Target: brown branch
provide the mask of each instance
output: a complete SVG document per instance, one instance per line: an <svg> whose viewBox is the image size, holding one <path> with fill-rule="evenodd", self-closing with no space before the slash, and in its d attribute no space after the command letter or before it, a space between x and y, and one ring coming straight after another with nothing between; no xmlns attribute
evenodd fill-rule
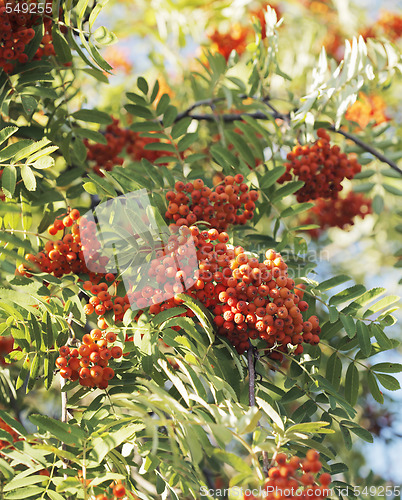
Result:
<svg viewBox="0 0 402 500"><path fill-rule="evenodd" d="M254 346L249 342L249 348L247 352L248 363L249 381L249 404L252 408L252 406L256 406L255 397L255 376L256 374L255 369L255 365L256 359ZM263 450L262 454L263 460L263 471L266 477L268 477L268 471L270 467L270 464L267 452ZM261 427L260 423L257 424Z"/></svg>
<svg viewBox="0 0 402 500"><path fill-rule="evenodd" d="M218 115L218 117L223 117L223 121L229 122L241 119L241 115L250 116L256 119L269 119L269 116L287 121L290 121L290 116L278 112L273 105L269 102L270 98L266 97L263 98L250 96L242 94L238 96L241 99L252 99L263 103L271 109L272 113L267 114L259 111L248 113L237 114L237 113ZM215 103L226 100L226 97L215 97L217 98L206 99L195 102L182 112L176 116L175 123L185 117L189 117L197 120L216 121L216 115L210 114L198 114L192 115L190 112L199 107L206 106L213 107Z"/></svg>
<svg viewBox="0 0 402 500"><path fill-rule="evenodd" d="M396 164L396 163L389 159L384 155L368 144L363 141L359 138L350 133L340 129L336 129L332 124L326 128L329 130L339 134L353 141L357 145L366 151L370 153L382 162L387 164L393 169L397 172L402 175L402 171Z"/></svg>
<svg viewBox="0 0 402 500"><path fill-rule="evenodd" d="M254 347L253 347L250 342L250 346L247 352L248 356L248 361L249 381L249 405L251 406L255 406L255 358Z"/></svg>
<svg viewBox="0 0 402 500"><path fill-rule="evenodd" d="M325 128L330 131L340 134L352 141L362 149L370 153L382 162L388 165L402 176L402 171L395 162L389 159L383 154L356 136L350 133L340 129L336 129L334 125L328 124ZM220 119L225 122L233 122L242 119L242 116L247 116L259 120L280 119L289 123L290 121L290 115L280 113L270 104L265 101L265 104L273 111L270 113L259 111L251 113L232 113L219 115ZM211 114L191 114L191 110L201 104L194 103L197 104L185 111L183 116L188 116L199 121L215 121L216 117Z"/></svg>

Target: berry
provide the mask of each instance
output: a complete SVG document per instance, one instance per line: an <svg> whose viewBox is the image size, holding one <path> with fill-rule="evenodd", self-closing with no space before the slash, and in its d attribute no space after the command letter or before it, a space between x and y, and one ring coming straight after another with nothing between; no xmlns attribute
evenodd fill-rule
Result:
<svg viewBox="0 0 402 500"><path fill-rule="evenodd" d="M274 500L285 500L289 498L299 498L306 499L310 498L321 499L327 498L331 495L331 491L327 488L331 481L331 477L329 473L317 474L321 469L321 464L317 465L316 470L310 471L308 464L312 463L307 460L301 462L298 457L292 456L288 459L285 453L279 453L276 457L277 466L271 466L268 471L268 477L264 484L265 491L263 497ZM244 500L260 500L262 497L248 496L244 496ZM315 457L318 453L314 450L308 450L307 456ZM293 491L298 493L284 493Z"/></svg>
<svg viewBox="0 0 402 500"><path fill-rule="evenodd" d="M319 198L325 198L336 199L342 189L341 183L345 178L352 179L355 175L361 171L361 166L354 157L341 153L340 148L336 145L330 146L330 137L324 129L317 130L318 140L311 145L302 146L298 145L293 148L292 152L288 154L287 158L290 162L285 164L287 172L278 179L279 184L292 179L292 176L305 182L305 185L300 188L296 193L297 202L305 202Z"/></svg>
<svg viewBox="0 0 402 500"><path fill-rule="evenodd" d="M313 238L318 238L322 232L331 227L337 227L341 229L347 229L354 224L354 220L357 216L363 219L369 214L372 213L371 200L365 198L363 194L357 193L350 191L345 198L338 198L334 200L327 200L319 199L315 202L315 206L310 209L306 218L302 220L302 224L318 224L319 228L307 230Z"/></svg>

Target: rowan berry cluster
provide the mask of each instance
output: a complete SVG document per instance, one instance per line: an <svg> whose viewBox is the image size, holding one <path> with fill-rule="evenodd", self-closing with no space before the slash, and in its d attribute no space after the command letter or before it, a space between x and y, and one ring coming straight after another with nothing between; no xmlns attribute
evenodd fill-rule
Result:
<svg viewBox="0 0 402 500"><path fill-rule="evenodd" d="M314 238L318 238L323 231L331 227L338 227L344 229L354 224L355 217L361 217L362 219L372 212L371 205L371 200L366 198L362 194L351 191L345 198L339 198L335 200L329 200L317 199L315 206L310 209L309 214L303 221L303 224L319 224L319 228L309 230L310 235Z"/></svg>
<svg viewBox="0 0 402 500"><path fill-rule="evenodd" d="M86 292L92 294L88 303L84 307L84 311L86 315L91 315L95 313L98 318L98 326L102 329L106 329L102 326L105 325L103 316L108 311L114 310L114 321L117 322L121 321L127 309L130 308L129 301L127 294L123 297L117 296L117 286L119 282L115 280L115 276L110 273L104 275L97 273L90 276L91 280L86 281L83 283L83 287ZM100 283L100 282L103 277L107 280Z"/></svg>
<svg viewBox="0 0 402 500"><path fill-rule="evenodd" d="M111 500L118 499L122 498L126 496L126 489L124 485L121 481L117 481L116 483L112 483L109 488L113 489L111 493L105 493L94 496L96 497L91 497L91 500ZM138 497L133 497L136 498Z"/></svg>
<svg viewBox="0 0 402 500"><path fill-rule="evenodd" d="M22 276L31 277L30 271L38 270L42 272L51 273L58 278L71 273L78 274L88 272L84 259L81 245L80 232L78 222L80 215L78 209L74 209L62 218L56 218L53 224L48 227L48 231L49 235L54 236L67 228L71 228L71 232L64 235L61 239L56 241L48 240L45 244L44 249L35 255L29 253L24 256L27 262L19 265L16 273Z"/></svg>
<svg viewBox="0 0 402 500"><path fill-rule="evenodd" d="M9 0L0 0L0 67L7 73L12 73L17 62L22 64L28 62L28 55L24 52L26 47L35 36L34 26L43 22L44 28L44 34L41 43L34 56L34 60L39 60L46 56L55 55L51 33L52 21L50 17L44 17L35 13L26 13L20 12L15 10L16 2ZM11 14L6 12L6 3L11 4L12 10Z"/></svg>
<svg viewBox="0 0 402 500"><path fill-rule="evenodd" d="M110 346L116 341L116 334L112 332L104 333L99 329L93 329L90 333L83 336L82 344L79 348L75 348L64 345L59 350L59 356L56 360L56 365L60 370L61 377L73 381L78 380L80 385L90 387L97 387L105 390L108 386L108 381L114 377L114 370L108 364L110 359L119 359L122 355L122 349L118 346Z"/></svg>
<svg viewBox="0 0 402 500"><path fill-rule="evenodd" d="M176 228L183 225L188 226L200 221L207 222L219 231L225 230L229 224L244 224L254 216L255 204L259 196L257 191L249 191L249 187L245 184L243 175L239 174L232 176L226 176L223 183L211 189L200 179L185 184L179 180L175 185L175 191L170 191L165 195L169 203L165 217L169 220L173 220Z"/></svg>
<svg viewBox="0 0 402 500"><path fill-rule="evenodd" d="M120 127L118 119L113 119L113 123L107 126L104 134L107 144L95 143L91 143L87 140L83 141L87 149L87 160L94 164L93 169L96 174L102 177L104 176L100 169L102 168L107 171L111 171L115 165L123 165L124 159L119 155L125 150L128 156L134 161L140 161L143 157L152 163L162 156L169 156L173 153L165 151L157 151L145 149L145 145L161 141L149 137L142 137L139 133Z"/></svg>
<svg viewBox="0 0 402 500"><path fill-rule="evenodd" d="M328 497L331 493L328 487L331 482L331 475L328 473L317 474L322 470L322 464L319 459L319 453L315 450L311 449L307 452L305 460L301 460L296 456L292 456L288 459L286 453L278 453L275 458L276 466L271 467L268 472L268 476L264 486L264 498L271 500L279 500L293 498L320 500ZM244 500L258 500L258 498L252 495L245 495Z"/></svg>
<svg viewBox="0 0 402 500"><path fill-rule="evenodd" d="M226 244L230 238L227 233L213 229L201 231L197 226L183 227L179 231L182 236L185 231L190 231L197 250L198 276L193 285L189 281L186 293L203 303L212 312L218 334L227 338L239 353L244 353L249 347L249 339L261 339L266 341L267 353L272 359L281 361L284 353L292 352L297 355L303 352L302 343L318 344L320 329L317 316L312 316L305 321L301 312L308 310L308 304L302 300L304 292L301 285L296 290L294 281L288 277L287 266L280 255L271 249L266 252L266 259L261 264L257 258L249 257L242 247L229 248ZM158 270L161 280L165 281L164 275L170 274L176 283L160 289L149 288L146 293L154 303L150 308L150 313L155 314L180 304L181 300L175 297L163 302L164 292L177 293L183 291L182 279L188 279L186 268L177 270L168 262ZM140 306L138 297L129 293L130 301L137 300L137 306ZM192 271L194 263L190 263L188 269ZM169 257L174 258L174 249Z"/></svg>
<svg viewBox="0 0 402 500"><path fill-rule="evenodd" d="M198 255L200 275L195 285L194 296L213 312L218 334L227 338L241 354L249 348L249 339L261 339L266 342L267 354L273 359L281 361L284 353L293 352L297 355L303 352L302 343L318 344L320 331L317 316L311 316L305 322L302 313L308 309L308 304L302 300L304 293L302 287L295 288L295 282L288 277L286 264L280 255L272 250L267 250L265 261L259 262L257 258L248 256L242 247L229 248L219 240L225 239L227 235L213 230L201 232L198 236L198 245L202 245ZM191 229L197 234L197 228Z"/></svg>
<svg viewBox="0 0 402 500"><path fill-rule="evenodd" d="M6 356L13 350L14 344L14 338L11 336L0 336L0 364L4 366L5 365L7 364L5 360L5 356Z"/></svg>
<svg viewBox="0 0 402 500"><path fill-rule="evenodd" d="M285 163L286 171L278 180L279 184L292 179L293 177L305 182L305 185L300 188L295 194L298 202L305 202L319 198L327 198L336 199L339 193L343 188L341 184L344 178L351 179L361 171L361 166L354 157L348 157L345 153L341 153L339 146L336 145L330 146L330 138L327 132L323 129L317 129L318 140L311 145L296 145L291 152L286 156L290 163Z"/></svg>

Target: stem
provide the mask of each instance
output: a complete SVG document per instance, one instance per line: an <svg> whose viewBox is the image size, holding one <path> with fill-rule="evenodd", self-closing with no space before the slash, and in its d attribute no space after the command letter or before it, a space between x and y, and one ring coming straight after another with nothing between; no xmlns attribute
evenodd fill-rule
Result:
<svg viewBox="0 0 402 500"><path fill-rule="evenodd" d="M61 377L61 384L60 382L62 392L61 393L61 421L64 423L68 423L68 417L67 404L68 402L67 398L67 394L63 389L66 383L65 379ZM63 458L62 463L63 461L63 470L67 470L68 466L68 461ZM65 443L62 443L62 450L64 450L65 451L67 447ZM64 479L67 479L67 475L68 474L64 473Z"/></svg>
<svg viewBox="0 0 402 500"><path fill-rule="evenodd" d="M249 381L249 404L252 408L252 406L256 406L255 399L255 364L256 360L255 355L255 350L251 342L249 348L247 352L248 361ZM266 477L268 477L268 471L270 466L267 452L263 450L262 454L263 460L263 471ZM260 422L258 425L260 426Z"/></svg>
<svg viewBox="0 0 402 500"><path fill-rule="evenodd" d="M61 377L61 383L60 381L61 391L61 421L64 423L68 423L69 418L67 406L68 403L67 392L62 390L66 384L66 380ZM72 313L71 312L66 320L71 330L71 324L73 317ZM62 459L63 465L63 470L67 470L69 462L67 459ZM66 444L63 441L62 446L62 450L66 450L67 448ZM64 479L67 479L67 475L68 474L64 473Z"/></svg>
<svg viewBox="0 0 402 500"><path fill-rule="evenodd" d="M87 484L86 466L85 462L86 458L86 441L84 441L83 451L83 455L82 474L84 490L84 500L87 500L88 498Z"/></svg>
<svg viewBox="0 0 402 500"><path fill-rule="evenodd" d="M328 129L345 137L351 140L356 144L366 151L370 153L384 163L388 164L389 166L397 172L402 175L402 171L396 164L396 163L389 159L381 153L368 144L363 141L359 138L345 131L340 129L336 129L332 124Z"/></svg>
<svg viewBox="0 0 402 500"><path fill-rule="evenodd" d="M248 351L248 359L249 381L249 405L251 406L255 406L255 362L254 349L250 344L250 347Z"/></svg>

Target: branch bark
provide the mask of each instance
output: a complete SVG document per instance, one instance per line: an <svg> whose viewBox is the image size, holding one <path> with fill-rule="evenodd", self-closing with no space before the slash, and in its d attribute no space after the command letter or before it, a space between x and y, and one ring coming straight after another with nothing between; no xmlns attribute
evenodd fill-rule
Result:
<svg viewBox="0 0 402 500"><path fill-rule="evenodd" d="M256 376L255 367L256 358L255 354L255 350L253 346L250 341L248 352L247 350L249 381L249 406L256 406L255 399L255 374ZM263 471L266 477L268 477L268 471L270 467L270 463L267 452L263 450L262 454L263 460ZM260 422L258 425L261 426Z"/></svg>

